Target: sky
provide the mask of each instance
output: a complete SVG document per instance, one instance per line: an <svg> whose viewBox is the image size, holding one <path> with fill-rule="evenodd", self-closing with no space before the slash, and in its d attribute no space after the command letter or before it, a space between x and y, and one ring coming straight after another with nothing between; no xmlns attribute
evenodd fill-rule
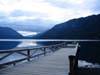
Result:
<svg viewBox="0 0 100 75"><path fill-rule="evenodd" d="M22 21L31 20L40 19L45 21L47 20L54 23L59 23L75 18L83 17L94 14L99 14L100 12L100 0L0 0L0 21L11 21L9 22Z"/></svg>

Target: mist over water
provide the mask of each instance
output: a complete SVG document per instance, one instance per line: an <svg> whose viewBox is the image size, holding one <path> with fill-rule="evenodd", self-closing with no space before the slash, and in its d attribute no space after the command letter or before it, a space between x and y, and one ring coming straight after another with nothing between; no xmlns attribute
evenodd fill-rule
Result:
<svg viewBox="0 0 100 75"><path fill-rule="evenodd" d="M37 32L25 31L16 31L19 33L24 36L36 35L39 34Z"/></svg>

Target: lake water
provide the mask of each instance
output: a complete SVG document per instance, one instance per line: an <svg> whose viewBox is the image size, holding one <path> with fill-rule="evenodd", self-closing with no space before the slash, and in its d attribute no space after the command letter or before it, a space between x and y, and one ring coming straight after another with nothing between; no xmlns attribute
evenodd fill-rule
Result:
<svg viewBox="0 0 100 75"><path fill-rule="evenodd" d="M0 50L5 50L17 48L24 47L29 47L34 46L32 47L37 46L37 43L35 42L28 41L30 42L26 41L28 42L24 41L19 41L21 42L15 41L17 42L13 41L0 41ZM16 31L19 33L23 36L26 37L30 36L37 35L37 32L25 31Z"/></svg>

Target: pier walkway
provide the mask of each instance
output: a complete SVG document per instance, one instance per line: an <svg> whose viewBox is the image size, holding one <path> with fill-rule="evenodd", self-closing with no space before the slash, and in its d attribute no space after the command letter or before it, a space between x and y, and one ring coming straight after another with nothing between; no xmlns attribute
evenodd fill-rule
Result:
<svg viewBox="0 0 100 75"><path fill-rule="evenodd" d="M50 53L49 53L45 56L41 56L38 58L39 57L33 58L33 59L32 61L23 63L24 64L19 64L15 66L6 68L0 69L0 75L68 75L69 69L69 63L68 56L70 55L74 55L76 52L76 48L62 48L57 51Z"/></svg>

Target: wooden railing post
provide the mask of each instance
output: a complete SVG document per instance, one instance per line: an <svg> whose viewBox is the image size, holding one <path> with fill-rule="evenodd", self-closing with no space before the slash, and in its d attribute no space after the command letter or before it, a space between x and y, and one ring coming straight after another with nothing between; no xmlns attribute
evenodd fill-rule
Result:
<svg viewBox="0 0 100 75"><path fill-rule="evenodd" d="M27 56L28 54L27 58L28 56L28 61L30 61L30 50L27 50Z"/></svg>
<svg viewBox="0 0 100 75"><path fill-rule="evenodd" d="M69 75L76 75L77 62L77 60L76 56L70 55L69 58L69 64L70 70Z"/></svg>
<svg viewBox="0 0 100 75"><path fill-rule="evenodd" d="M14 61L13 66L16 66L16 63Z"/></svg>
<svg viewBox="0 0 100 75"><path fill-rule="evenodd" d="M44 46L43 50L44 52L44 57L46 54L46 48Z"/></svg>

